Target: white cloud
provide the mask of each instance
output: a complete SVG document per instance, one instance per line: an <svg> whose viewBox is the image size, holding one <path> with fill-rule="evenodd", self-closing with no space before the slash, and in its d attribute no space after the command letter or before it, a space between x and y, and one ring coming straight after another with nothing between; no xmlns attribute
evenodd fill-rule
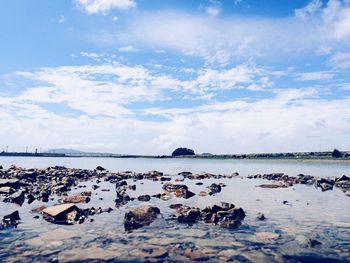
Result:
<svg viewBox="0 0 350 263"><path fill-rule="evenodd" d="M318 11L320 11L323 4L321 0L312 0L311 2L304 7L300 9L296 9L295 12L295 16L299 17L300 18L305 19L313 15Z"/></svg>
<svg viewBox="0 0 350 263"><path fill-rule="evenodd" d="M113 9L126 10L130 8L136 7L136 1L134 0L74 0L76 4L84 9L88 14L105 13L106 13Z"/></svg>
<svg viewBox="0 0 350 263"><path fill-rule="evenodd" d="M303 58L307 55L316 51L322 54L344 48L350 48L350 9L345 2L338 0L331 0L324 6L320 0L314 0L303 9L295 10L296 15L282 18L238 16L213 16L209 18L205 15L195 15L188 13L176 11L166 11L141 13L129 20L122 31L102 31L92 37L97 41L104 41L110 44L135 45L148 47L155 49L176 50L186 55L202 57L208 64L226 65L230 62L246 60L252 57L268 59ZM213 10L209 10L213 14L217 13Z"/></svg>
<svg viewBox="0 0 350 263"><path fill-rule="evenodd" d="M339 53L335 53L332 57L331 55L330 62L330 64L333 68L338 69L346 69L350 68L350 52L337 52Z"/></svg>
<svg viewBox="0 0 350 263"><path fill-rule="evenodd" d="M296 79L300 81L311 81L328 80L333 79L335 75L335 73L330 71L319 71L315 72L308 72L300 73L296 74Z"/></svg>
<svg viewBox="0 0 350 263"><path fill-rule="evenodd" d="M219 14L220 14L221 10L222 9L218 6L208 6L207 8L206 6L206 11L209 15L216 16Z"/></svg>
<svg viewBox="0 0 350 263"><path fill-rule="evenodd" d="M118 48L118 51L121 52L138 52L139 50L134 47L130 45L129 45L127 46L126 46Z"/></svg>

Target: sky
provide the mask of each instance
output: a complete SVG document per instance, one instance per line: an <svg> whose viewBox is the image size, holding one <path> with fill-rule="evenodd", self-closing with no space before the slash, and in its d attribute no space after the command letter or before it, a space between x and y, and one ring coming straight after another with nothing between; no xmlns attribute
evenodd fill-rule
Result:
<svg viewBox="0 0 350 263"><path fill-rule="evenodd" d="M350 0L295 0L291 1L269 0L110 0L0 0L0 151L8 146L9 151L21 151L39 149L67 148L90 152L108 152L126 154L169 154L178 147L192 148L197 153L246 153L307 151L350 150Z"/></svg>

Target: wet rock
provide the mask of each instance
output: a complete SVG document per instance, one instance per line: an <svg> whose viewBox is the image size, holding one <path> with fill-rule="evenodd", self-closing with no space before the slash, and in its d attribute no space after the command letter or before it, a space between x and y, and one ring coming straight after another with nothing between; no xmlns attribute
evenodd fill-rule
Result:
<svg viewBox="0 0 350 263"><path fill-rule="evenodd" d="M24 203L25 199L25 195L23 191L20 191L16 192L9 196L9 197L4 199L5 202L15 203L21 206Z"/></svg>
<svg viewBox="0 0 350 263"><path fill-rule="evenodd" d="M166 181L171 181L171 178L169 177L162 177L164 176L160 177L160 181L163 181L161 182Z"/></svg>
<svg viewBox="0 0 350 263"><path fill-rule="evenodd" d="M79 194L71 196L65 196L60 199L59 200L60 203L87 203L91 200L89 196L86 196Z"/></svg>
<svg viewBox="0 0 350 263"><path fill-rule="evenodd" d="M117 198L115 199L116 207L119 207L128 203L131 199L128 194L124 191L120 191L122 192L117 192Z"/></svg>
<svg viewBox="0 0 350 263"><path fill-rule="evenodd" d="M0 229L3 229L7 227L16 227L18 225L18 221L21 220L20 216L18 211L14 211L13 213L4 216L1 223L0 224Z"/></svg>
<svg viewBox="0 0 350 263"><path fill-rule="evenodd" d="M160 212L159 208L150 206L143 206L145 207L140 207L131 209L127 212L125 213L124 222L124 227L126 231L140 228L144 226L150 225L158 216Z"/></svg>
<svg viewBox="0 0 350 263"><path fill-rule="evenodd" d="M100 171L105 171L106 169L101 166L97 166L95 169L95 170Z"/></svg>
<svg viewBox="0 0 350 263"><path fill-rule="evenodd" d="M318 246L323 244L319 241L315 239L310 239L309 238L308 243L310 247L313 247Z"/></svg>
<svg viewBox="0 0 350 263"><path fill-rule="evenodd" d="M188 187L186 185L178 184L167 183L163 185L163 190L170 192L175 192L175 191L180 189L187 190L188 190Z"/></svg>
<svg viewBox="0 0 350 263"><path fill-rule="evenodd" d="M200 215L200 211L196 209L191 209L186 214L178 216L178 222L181 223L193 224L199 219Z"/></svg>
<svg viewBox="0 0 350 263"><path fill-rule="evenodd" d="M177 209L183 206L182 204L171 204L169 207L172 209Z"/></svg>
<svg viewBox="0 0 350 263"><path fill-rule="evenodd" d="M228 219L227 220L226 218L221 221L220 222L220 226L224 228L232 229L236 229L241 225L241 221L240 220Z"/></svg>
<svg viewBox="0 0 350 263"><path fill-rule="evenodd" d="M92 184L92 189L94 190L98 190L96 189L100 188L100 186L94 184L93 186Z"/></svg>
<svg viewBox="0 0 350 263"><path fill-rule="evenodd" d="M83 211L76 206L77 205L71 204L60 204L62 205L57 205L43 209L42 214L43 212L44 218L44 219L52 223L59 224L75 224L84 221L85 217L82 212Z"/></svg>
<svg viewBox="0 0 350 263"><path fill-rule="evenodd" d="M163 195L162 193L160 199L164 201L167 201L171 199L173 197L171 195L167 193L163 193Z"/></svg>
<svg viewBox="0 0 350 263"><path fill-rule="evenodd" d="M0 179L0 187L9 187L15 189L19 189L20 185L20 183L18 179Z"/></svg>
<svg viewBox="0 0 350 263"><path fill-rule="evenodd" d="M196 249L189 248L185 250L184 255L189 258L193 261L205 261L209 259L209 256L197 249Z"/></svg>
<svg viewBox="0 0 350 263"><path fill-rule="evenodd" d="M265 215L262 213L258 213L257 218L258 220L262 221L266 219Z"/></svg>
<svg viewBox="0 0 350 263"><path fill-rule="evenodd" d="M150 201L151 197L148 195L142 195L137 198L139 201L144 201L145 202Z"/></svg>
<svg viewBox="0 0 350 263"><path fill-rule="evenodd" d="M204 191L202 191L198 193L199 196L204 197L208 195L208 193Z"/></svg>
<svg viewBox="0 0 350 263"><path fill-rule="evenodd" d="M129 189L135 191L136 189L136 185L129 185Z"/></svg>
<svg viewBox="0 0 350 263"><path fill-rule="evenodd" d="M211 195L221 192L222 187L218 184L212 183L214 184L212 184L209 186L208 187L209 191L210 189L209 195Z"/></svg>
<svg viewBox="0 0 350 263"><path fill-rule="evenodd" d="M16 191L12 188L7 186L3 186L5 187L0 187L0 195L4 195L7 196L15 192Z"/></svg>
<svg viewBox="0 0 350 263"><path fill-rule="evenodd" d="M26 203L30 204L35 201L35 197L31 194L28 194L27 196L28 202Z"/></svg>
<svg viewBox="0 0 350 263"><path fill-rule="evenodd" d="M180 188L175 191L175 196L179 198L183 198L188 199L194 196L196 194L192 192L187 189Z"/></svg>
<svg viewBox="0 0 350 263"><path fill-rule="evenodd" d="M196 185L203 185L203 182L197 182Z"/></svg>

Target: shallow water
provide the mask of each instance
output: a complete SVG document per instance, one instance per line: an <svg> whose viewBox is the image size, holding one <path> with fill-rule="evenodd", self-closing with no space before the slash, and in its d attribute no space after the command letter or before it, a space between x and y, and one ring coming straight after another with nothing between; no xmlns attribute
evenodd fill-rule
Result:
<svg viewBox="0 0 350 263"><path fill-rule="evenodd" d="M221 193L212 196L202 197L197 195L187 200L173 196L168 202L153 197L149 202L134 201L121 208L114 207L115 185L102 181L99 189L93 191L92 200L87 204L78 204L80 208L89 207L114 208L113 212L93 216L94 222L86 222L80 225L66 226L51 224L40 218L35 220L30 210L43 204L37 200L30 205L24 204L21 208L14 204L0 203L0 216L19 210L22 220L16 229L8 229L0 231L0 261L56 261L65 262L75 260L82 261L86 260L143 261L143 255L146 251L162 249L168 253L166 260L179 262L190 261L184 254L185 248L196 248L203 252L208 260L212 262L235 260L242 262L308 262L312 261L327 262L346 262L350 257L350 199L338 189L322 192L312 186L298 185L289 188L265 189L256 186L267 181L243 178L248 174L241 173L241 176L230 179L205 179L200 187L194 183L199 181L186 179L183 183L193 192L208 191L207 186L214 182L226 184ZM168 207L173 203L180 203L202 208L222 201L229 202L243 208L247 215L241 227L235 230L230 230L200 222L191 226L181 224L168 218L176 212ZM149 226L130 232L125 232L123 224L124 214L127 208L150 204L160 208L163 217ZM128 183L138 185L136 191L128 190L130 196L136 197L142 194L157 194L163 192L161 181L144 180L135 182L129 180ZM91 190L94 181L79 184L84 187L71 191L78 192ZM315 247L309 247L306 241L309 237L323 243ZM268 219L260 222L255 218L258 212L263 212ZM57 203L57 197L44 205L51 205ZM269 172L281 171L273 165ZM149 258L150 261L157 261L157 258ZM282 203L288 200L288 206ZM101 191L110 188L109 192Z"/></svg>
<svg viewBox="0 0 350 263"><path fill-rule="evenodd" d="M165 159L143 158L61 158L39 157L0 157L0 164L7 168L13 164L26 168L43 168L57 165L76 168L93 169L100 165L112 172L116 172L128 170L139 172L146 172L152 170L158 170L165 173L174 174L184 171L199 172L203 171L213 173L227 173L238 172L241 174L252 174L261 173L282 172L294 176L300 174L309 174L315 176L334 177L338 177L344 174L349 174L350 170L350 161L335 161L303 160L242 160L228 159L224 160L210 159L195 159L187 158Z"/></svg>

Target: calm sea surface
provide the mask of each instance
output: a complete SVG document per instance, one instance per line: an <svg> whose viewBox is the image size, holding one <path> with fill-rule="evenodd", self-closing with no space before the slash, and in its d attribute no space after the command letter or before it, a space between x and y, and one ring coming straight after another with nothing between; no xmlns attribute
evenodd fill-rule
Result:
<svg viewBox="0 0 350 263"><path fill-rule="evenodd" d="M48 166L53 166L58 165L73 168L93 169L100 165L112 172L116 172L128 170L136 172L146 172L152 170L157 170L169 174L175 174L182 171L220 173L227 173L238 172L242 175L261 173L283 172L290 175L309 174L314 176L331 177L335 177L350 173L350 161L340 161L336 162L307 160L223 160L201 159L159 159L137 158L60 158L38 157L0 157L0 164L6 168L13 164L26 168L44 168Z"/></svg>

